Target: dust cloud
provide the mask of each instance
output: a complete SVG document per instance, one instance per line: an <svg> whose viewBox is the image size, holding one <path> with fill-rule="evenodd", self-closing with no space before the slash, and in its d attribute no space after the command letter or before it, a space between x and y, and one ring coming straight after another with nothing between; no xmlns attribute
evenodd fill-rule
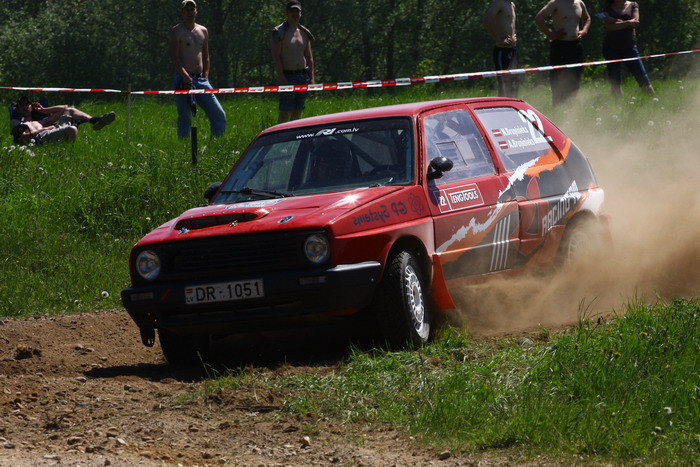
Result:
<svg viewBox="0 0 700 467"><path fill-rule="evenodd" d="M575 108L566 116L577 123L559 125L588 156L606 193L605 210L609 215L613 247L602 255L565 268L556 274L497 279L481 285L464 287L451 291L460 312L453 322L475 335L491 335L560 327L584 318L621 314L628 303L647 303L693 295L700 291L700 118L700 90L693 96L688 96L681 112L671 112L664 109L664 96L660 94L644 118L640 128L632 128L624 135L601 129L601 121L610 120L611 116L599 119L590 106Z"/></svg>

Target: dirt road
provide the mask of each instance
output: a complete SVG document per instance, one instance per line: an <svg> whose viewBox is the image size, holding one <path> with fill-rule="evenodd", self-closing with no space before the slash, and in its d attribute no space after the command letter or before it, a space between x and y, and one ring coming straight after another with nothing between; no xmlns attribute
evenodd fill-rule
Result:
<svg viewBox="0 0 700 467"><path fill-rule="evenodd" d="M286 465L396 466L411 465L467 465L480 461L487 464L499 461L455 456L426 447L402 433L384 428L347 425L310 415L306 417L290 416L281 410L282 396L253 385L229 391L212 400L202 397L204 374L199 370L176 370L164 363L158 347L146 348L141 344L135 326L124 311L106 311L87 314L0 321L0 466L72 465L88 466L215 465L269 466ZM277 374L331 372L342 357L345 345L330 335L324 343L324 336L302 336L292 349L278 348L281 343L272 338L252 339L229 351L242 357L236 364L252 365ZM320 355L320 359L308 360L308 355Z"/></svg>

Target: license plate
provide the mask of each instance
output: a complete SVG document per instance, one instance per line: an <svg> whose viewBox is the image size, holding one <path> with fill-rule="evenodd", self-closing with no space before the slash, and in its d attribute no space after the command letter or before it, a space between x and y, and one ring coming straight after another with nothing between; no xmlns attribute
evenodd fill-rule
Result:
<svg viewBox="0 0 700 467"><path fill-rule="evenodd" d="M185 298L186 304L195 304L219 302L249 299L264 297L263 281L260 279L255 280L239 281L185 287Z"/></svg>

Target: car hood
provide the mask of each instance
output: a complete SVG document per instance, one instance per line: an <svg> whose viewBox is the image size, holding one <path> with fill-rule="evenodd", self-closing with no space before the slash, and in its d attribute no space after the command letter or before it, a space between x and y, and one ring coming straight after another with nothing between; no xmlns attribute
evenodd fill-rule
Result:
<svg viewBox="0 0 700 467"><path fill-rule="evenodd" d="M142 238L139 244L147 244L224 235L254 233L265 231L298 230L331 227L337 220L369 203L402 189L402 187L377 187L332 193L262 200L222 205L211 205L190 209L178 217L162 225Z"/></svg>

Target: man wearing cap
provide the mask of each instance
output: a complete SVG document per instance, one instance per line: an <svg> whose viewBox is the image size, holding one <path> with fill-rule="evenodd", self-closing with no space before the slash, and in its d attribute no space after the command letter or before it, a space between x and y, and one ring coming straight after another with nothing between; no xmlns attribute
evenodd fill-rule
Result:
<svg viewBox="0 0 700 467"><path fill-rule="evenodd" d="M183 21L171 29L169 40L169 53L171 61L175 69L174 84L174 89L213 89L208 79L210 68L210 58L208 46L208 31L206 27L196 23L197 7L195 0L182 0L181 5L181 13ZM179 95L175 97L178 113L177 127L178 137L185 138L190 135L192 113L197 110L191 97L204 111L209 119L212 136L223 136L226 128L226 115L218 100L214 94L205 94Z"/></svg>
<svg viewBox="0 0 700 467"><path fill-rule="evenodd" d="M273 29L271 40L271 47L275 71L279 85L300 85L314 83L314 63L311 48L311 42L315 39L312 33L305 27L299 23L302 9L301 4L298 0L291 0L286 3L287 20ZM280 92L278 123L299 119L304 108L307 92Z"/></svg>
<svg viewBox="0 0 700 467"><path fill-rule="evenodd" d="M113 122L116 116L115 112L110 112L99 117L94 117L76 108L65 105L46 107L37 102L31 102L27 96L21 96L12 109L10 125L14 142L20 144L27 143L33 140L37 144L64 140L70 142L74 141L78 133L78 124L85 122L92 124L94 130L99 130Z"/></svg>

